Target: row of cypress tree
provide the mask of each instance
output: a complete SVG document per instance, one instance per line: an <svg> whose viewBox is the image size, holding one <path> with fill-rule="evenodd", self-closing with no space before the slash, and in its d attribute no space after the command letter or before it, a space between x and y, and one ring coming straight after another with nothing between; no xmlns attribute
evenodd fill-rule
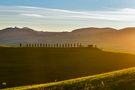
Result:
<svg viewBox="0 0 135 90"><path fill-rule="evenodd" d="M84 46L80 43L70 43L58 44L60 43L54 44L46 44L42 43L38 44L36 43L32 44L34 43L30 43L24 44L20 43L19 47L53 47L57 48L62 47L63 48L76 47L82 47Z"/></svg>

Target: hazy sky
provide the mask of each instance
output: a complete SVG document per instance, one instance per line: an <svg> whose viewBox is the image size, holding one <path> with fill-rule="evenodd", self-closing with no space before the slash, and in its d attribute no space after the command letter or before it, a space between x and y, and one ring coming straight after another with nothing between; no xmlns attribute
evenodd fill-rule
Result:
<svg viewBox="0 0 135 90"><path fill-rule="evenodd" d="M0 0L0 29L7 27L12 27L16 26L21 27L29 27L37 30L50 31L71 31L74 29L86 27L109 27L118 28L131 27L135 27L135 0Z"/></svg>

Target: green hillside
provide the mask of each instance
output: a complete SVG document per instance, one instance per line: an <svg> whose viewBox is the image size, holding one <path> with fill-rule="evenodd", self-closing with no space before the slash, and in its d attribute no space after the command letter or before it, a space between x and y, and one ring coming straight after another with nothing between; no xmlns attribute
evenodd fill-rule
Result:
<svg viewBox="0 0 135 90"><path fill-rule="evenodd" d="M54 82L55 81L61 81L76 78L92 75L119 70L124 68L135 67L135 55L120 53L106 52L98 49L88 48L29 48L21 47L23 48L2 47L4 48L0 48L0 88L4 88L15 87L20 86L37 84ZM2 85L3 82L6 82L6 85Z"/></svg>
<svg viewBox="0 0 135 90"><path fill-rule="evenodd" d="M5 90L135 90L135 68L128 68L130 69L125 69L112 72L96 75L90 76L74 79L57 82L44 84L43 84L27 86L18 87L14 88L4 89Z"/></svg>

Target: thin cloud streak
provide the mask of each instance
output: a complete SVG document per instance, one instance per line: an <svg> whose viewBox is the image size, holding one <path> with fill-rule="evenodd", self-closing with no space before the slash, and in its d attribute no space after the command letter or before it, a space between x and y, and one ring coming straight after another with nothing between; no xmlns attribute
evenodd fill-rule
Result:
<svg viewBox="0 0 135 90"><path fill-rule="evenodd" d="M47 19L52 19L69 20L89 20L93 19L98 20L112 21L116 21L131 22L135 22L135 9L131 8L125 8L116 10L104 11L75 11L60 9L43 8L39 7L23 6L0 6L0 14L4 12L13 13L16 15L26 17L36 18Z"/></svg>
<svg viewBox="0 0 135 90"><path fill-rule="evenodd" d="M21 14L19 15L25 16L38 18L43 18L44 16L37 14Z"/></svg>

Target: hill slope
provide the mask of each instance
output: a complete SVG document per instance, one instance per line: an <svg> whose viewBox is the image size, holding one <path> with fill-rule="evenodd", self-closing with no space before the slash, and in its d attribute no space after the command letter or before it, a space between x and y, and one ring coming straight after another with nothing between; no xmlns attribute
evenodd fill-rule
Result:
<svg viewBox="0 0 135 90"><path fill-rule="evenodd" d="M44 84L43 84L27 86L18 87L14 88L4 89L5 90L38 90L36 89L41 90L135 90L135 68L128 68L130 69L125 69L112 72L96 75L90 76L74 79L57 82Z"/></svg>
<svg viewBox="0 0 135 90"><path fill-rule="evenodd" d="M5 82L8 84L5 86L0 85L0 88L14 87L18 86L36 84L51 82L64 80L81 77L91 75L103 73L130 67L135 67L135 55L125 54L121 53L103 52L105 51L89 48L24 48L26 47L18 48L9 47L7 48L1 47L0 50L0 77L1 82Z"/></svg>
<svg viewBox="0 0 135 90"><path fill-rule="evenodd" d="M134 49L135 43L134 44L135 38L135 28L127 28L121 29L105 28L83 28L74 30L71 32L47 32L35 31L26 27L24 28L20 28L14 27L16 28L8 28L1 30L0 31L0 44L10 45L14 45L20 43L56 43L75 43L79 42L85 44L83 45L90 44L96 44L98 47L103 48L106 50L119 50L128 52L133 53L135 54L135 47Z"/></svg>

